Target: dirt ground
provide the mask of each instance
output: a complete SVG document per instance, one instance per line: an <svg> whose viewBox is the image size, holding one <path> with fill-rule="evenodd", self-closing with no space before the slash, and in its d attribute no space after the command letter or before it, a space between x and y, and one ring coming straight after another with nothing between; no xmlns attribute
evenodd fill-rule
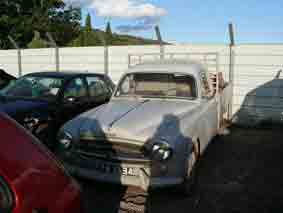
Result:
<svg viewBox="0 0 283 213"><path fill-rule="evenodd" d="M212 212L238 212L257 213L261 212L278 213L283 213L283 129L263 130L249 129L245 129L233 127L230 135L226 136L218 137L211 143L203 156L200 163L198 184L194 195L186 198L179 195L172 189L161 190L155 191L146 196L142 193L133 197L129 196L133 193L127 193L125 188L108 184L96 183L89 181L80 181L83 188L83 203L86 213L109 213L126 212L119 207L129 208L132 203L135 204L131 207L136 210L128 212L143 212L145 211L154 213L161 212L163 213ZM120 201L124 199L127 203ZM146 207L142 204L146 202ZM135 189L134 194L138 193Z"/></svg>

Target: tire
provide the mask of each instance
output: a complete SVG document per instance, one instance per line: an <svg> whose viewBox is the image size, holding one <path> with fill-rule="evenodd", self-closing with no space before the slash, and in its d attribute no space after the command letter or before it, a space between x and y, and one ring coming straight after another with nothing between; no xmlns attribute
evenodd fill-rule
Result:
<svg viewBox="0 0 283 213"><path fill-rule="evenodd" d="M187 168L186 175L184 179L184 182L180 185L180 189L181 193L185 196L191 196L195 193L196 189L197 182L198 178L198 164L199 158L200 158L198 145L195 145L195 143L187 162Z"/></svg>

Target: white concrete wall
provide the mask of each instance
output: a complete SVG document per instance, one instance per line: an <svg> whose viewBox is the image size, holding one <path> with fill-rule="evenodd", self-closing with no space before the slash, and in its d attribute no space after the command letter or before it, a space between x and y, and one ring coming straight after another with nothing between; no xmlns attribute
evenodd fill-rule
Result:
<svg viewBox="0 0 283 213"><path fill-rule="evenodd" d="M276 81L275 77L279 70L282 69L283 59L283 45L240 45L234 48L235 54L234 83L233 110L235 116L235 120L243 124L252 126L260 124L273 122L277 123L282 122L283 102L283 80L277 79Z"/></svg>
<svg viewBox="0 0 283 213"><path fill-rule="evenodd" d="M13 50L0 50L0 69L4 69L5 70L9 73L15 76L19 75L18 74L18 68L17 55L17 51Z"/></svg>
<svg viewBox="0 0 283 213"><path fill-rule="evenodd" d="M103 73L104 71L104 48L102 47L84 47L80 48L61 48L60 51L60 70L77 71L96 72Z"/></svg>
<svg viewBox="0 0 283 213"><path fill-rule="evenodd" d="M109 50L109 56L110 54L109 61L109 67L110 75L114 82L117 83L122 74L127 70L128 66L128 55L131 54L136 54L155 53L159 53L159 47L157 46L118 46L114 47L110 47Z"/></svg>
<svg viewBox="0 0 283 213"><path fill-rule="evenodd" d="M234 74L234 85L233 112L235 116L235 122L254 124L264 120L281 121L283 108L283 83L279 80L274 80L275 75L277 74L278 70L282 68L283 60L283 45L237 45L233 50L235 55ZM81 48L60 48L60 70L95 72L104 72L104 47L83 47ZM128 64L128 54L160 53L159 46L116 46L114 47L109 47L109 73L114 82L117 82L122 74L127 70ZM23 74L45 70L55 70L55 49L30 49L28 50L22 50L22 60ZM219 60L220 70L224 73L225 79L228 79L229 73L229 48L227 45L189 44L183 45L165 46L165 53L182 53L195 52L200 53L213 52L217 52L220 56ZM0 50L0 68L2 68L11 74L17 76L18 72L17 51L13 50Z"/></svg>

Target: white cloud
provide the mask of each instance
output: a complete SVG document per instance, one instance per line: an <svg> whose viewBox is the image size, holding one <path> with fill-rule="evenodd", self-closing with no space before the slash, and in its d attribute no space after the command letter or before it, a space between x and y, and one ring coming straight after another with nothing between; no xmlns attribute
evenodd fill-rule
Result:
<svg viewBox="0 0 283 213"><path fill-rule="evenodd" d="M135 32L143 31L148 30L152 30L153 27L159 23L159 18L157 17L147 17L145 18L141 18L137 20L134 24L122 25L118 26L117 29L119 31L124 33Z"/></svg>
<svg viewBox="0 0 283 213"><path fill-rule="evenodd" d="M141 0L64 0L67 4L71 4L74 6L80 6L95 10L97 15L99 16L106 17L110 17L133 18L138 18L153 17L151 18L157 17L161 17L165 15L166 15L167 11L163 8L159 7L156 6L151 3L147 3Z"/></svg>

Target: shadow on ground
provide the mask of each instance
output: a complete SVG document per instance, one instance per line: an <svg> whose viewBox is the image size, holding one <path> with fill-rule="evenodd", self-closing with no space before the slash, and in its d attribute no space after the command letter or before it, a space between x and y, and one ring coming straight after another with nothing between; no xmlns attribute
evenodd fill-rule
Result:
<svg viewBox="0 0 283 213"><path fill-rule="evenodd" d="M200 163L199 175L199 181L195 195L189 198L185 198L179 195L172 189L160 190L152 192L150 199L150 207L149 212L175 213L200 212L249 212L262 212L281 213L283 210L283 171L282 167L283 163L283 133L282 129L270 130L263 130L232 128L230 135L216 138L209 146ZM121 201L125 191L125 188L108 184L96 183L89 181L81 181L83 188L83 198L86 209L86 213L100 212L107 213L117 212L117 204ZM135 202L138 204L140 197ZM137 211L128 211L131 212L139 212Z"/></svg>

